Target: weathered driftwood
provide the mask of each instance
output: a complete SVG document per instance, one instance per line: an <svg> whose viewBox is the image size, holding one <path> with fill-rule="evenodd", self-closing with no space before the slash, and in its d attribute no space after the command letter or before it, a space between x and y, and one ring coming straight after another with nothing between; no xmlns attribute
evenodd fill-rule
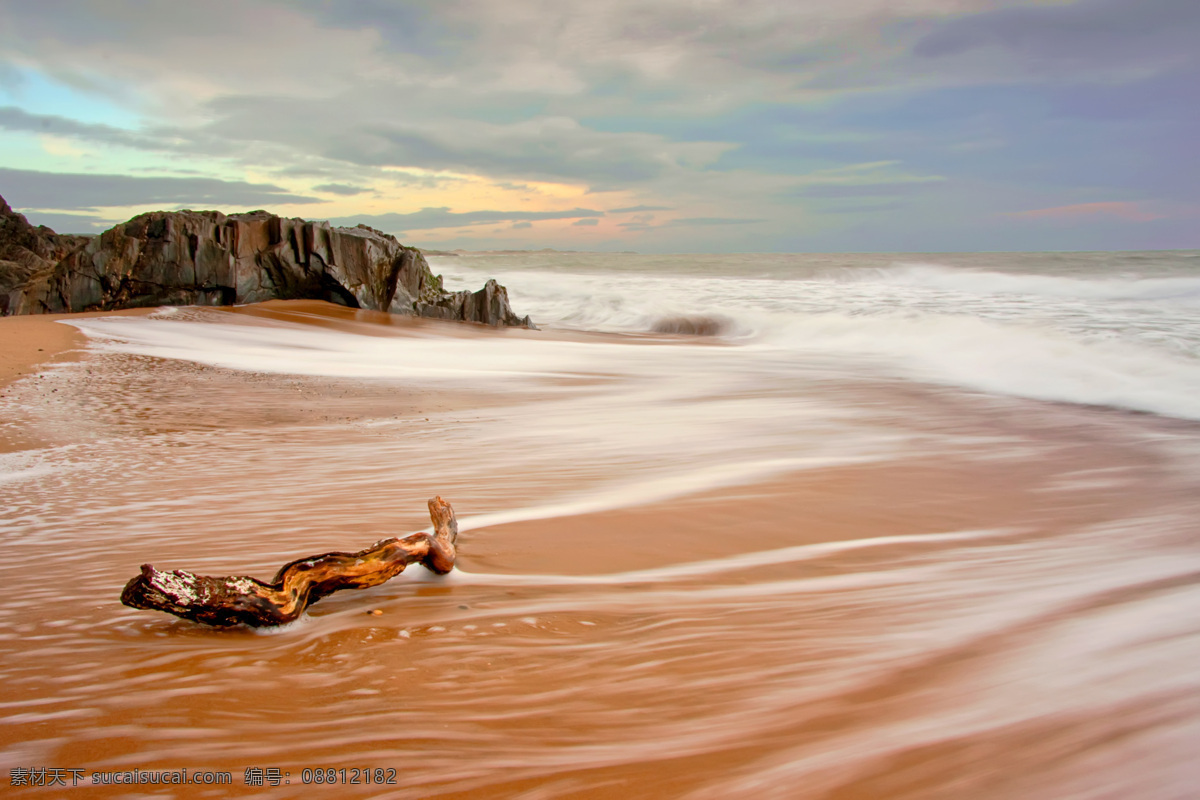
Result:
<svg viewBox="0 0 1200 800"><path fill-rule="evenodd" d="M247 576L209 577L178 570L166 572L157 570L150 564L141 565L141 574L126 584L121 597L122 603L130 607L163 611L187 619L214 626L246 625L260 627L284 624L298 619L309 604L341 589L359 589L379 585L399 574L411 563L420 563L436 573L445 574L453 568L456 556L457 524L452 507L439 496L427 501L435 532L431 535L423 532L382 540L362 551L354 553L333 552L295 560L283 566L269 584Z"/></svg>

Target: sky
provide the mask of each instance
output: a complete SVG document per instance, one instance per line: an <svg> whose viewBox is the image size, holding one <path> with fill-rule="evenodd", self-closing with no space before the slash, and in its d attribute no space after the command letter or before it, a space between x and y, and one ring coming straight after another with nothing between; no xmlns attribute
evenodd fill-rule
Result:
<svg viewBox="0 0 1200 800"><path fill-rule="evenodd" d="M654 253L1200 249L1200 0L1185 0L550 0L342 0L208 0L192 3L121 0L0 0L0 195L35 222L68 233L98 232L144 211L166 209L269 210L282 215L371 225L424 248L622 250Z"/></svg>

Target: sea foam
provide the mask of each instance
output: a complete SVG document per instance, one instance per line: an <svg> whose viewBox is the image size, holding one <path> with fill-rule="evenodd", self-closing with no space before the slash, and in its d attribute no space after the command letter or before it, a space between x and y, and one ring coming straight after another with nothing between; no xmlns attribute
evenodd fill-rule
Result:
<svg viewBox="0 0 1200 800"><path fill-rule="evenodd" d="M754 347L791 349L797 352L864 360L861 366L896 376L1005 395L1135 410L1200 421L1200 360L1108 338L1081 339L1038 325L999 323L969 316L943 315L856 316L832 313L794 317L779 326Z"/></svg>
<svg viewBox="0 0 1200 800"><path fill-rule="evenodd" d="M937 264L919 263L900 263L891 268L870 271L864 279L894 285L986 295L1002 294L1103 300L1160 301L1200 304L1200 277L1167 277L1157 278L1134 276L1096 277L1079 277L1022 273L1005 273L971 269L965 270Z"/></svg>
<svg viewBox="0 0 1200 800"><path fill-rule="evenodd" d="M299 325L227 324L140 318L97 318L71 321L102 349L190 361L245 371L334 377L418 380L424 384L468 387L491 391L521 391L536 383L552 392L563 379L596 383L632 381L662 400L672 392L679 398L702 392L703 387L739 383L768 386L774 381L795 379L816 363L849 379L868 377L901 378L997 394L1134 410L1200 421L1200 360L1132 337L1066 331L1020 319L1001 321L975 315L913 311L862 313L806 313L739 310L730 315L744 332L725 337L735 349L627 343L616 340L585 342L533 338L369 337Z"/></svg>

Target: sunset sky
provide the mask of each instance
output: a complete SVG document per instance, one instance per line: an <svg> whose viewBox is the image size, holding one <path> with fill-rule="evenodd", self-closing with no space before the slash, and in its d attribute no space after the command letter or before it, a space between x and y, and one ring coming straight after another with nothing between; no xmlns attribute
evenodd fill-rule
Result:
<svg viewBox="0 0 1200 800"><path fill-rule="evenodd" d="M1200 1L1188 0L896 0L476 2L206 0L194 3L117 0L0 0L0 194L32 220L65 232L95 232L148 209L267 209L284 215L373 225L418 246L437 248L543 248L663 252L899 251L1200 248Z"/></svg>

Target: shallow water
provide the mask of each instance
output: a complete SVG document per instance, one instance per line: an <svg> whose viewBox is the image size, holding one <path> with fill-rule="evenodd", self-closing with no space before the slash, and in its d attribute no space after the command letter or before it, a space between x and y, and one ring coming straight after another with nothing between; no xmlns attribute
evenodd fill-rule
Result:
<svg viewBox="0 0 1200 800"><path fill-rule="evenodd" d="M719 338L646 335L640 321L603 336L567 332L568 292L544 333L471 333L440 325L369 332L359 322L318 326L305 308L258 318L202 309L81 323L94 342L89 356L9 386L0 402L0 441L36 431L46 446L0 454L0 767L230 771L236 794L285 798L314 791L314 767L395 769L394 783L339 786L338 795L400 797L835 797L1190 797L1200 777L1193 758L1200 725L1200 432L1186 405L1191 328L1159 340L1141 329L1092 338L1112 309L1105 298L1074 329L1056 294L1015 322L963 313L994 344L996 327L1063 337L1089 360L1108 342L1184 366L1131 384L1129 397L1167 396L1164 415L1030 398L985 363L1000 388L984 392L947 372L919 381L888 352L798 344L733 306L739 328ZM300 622L276 632L216 631L118 604L119 590L143 562L213 574L269 574L286 560L427 527L423 500L438 493L455 503L462 529L459 569L442 579L416 569L379 588L327 597ZM228 788L140 786L144 796L226 796ZM281 786L243 787L247 768L279 768ZM876 306L834 311L849 320L898 321ZM903 312L922 324L944 322L941 309ZM591 279L577 270L562 284L578 295ZM787 307L787 323L811 324L813 311ZM1119 363L1082 388L1092 393L1123 368ZM1165 321L1187 298L1133 301L1163 304ZM97 797L130 793L113 786L90 789ZM711 313L698 301L681 312Z"/></svg>

